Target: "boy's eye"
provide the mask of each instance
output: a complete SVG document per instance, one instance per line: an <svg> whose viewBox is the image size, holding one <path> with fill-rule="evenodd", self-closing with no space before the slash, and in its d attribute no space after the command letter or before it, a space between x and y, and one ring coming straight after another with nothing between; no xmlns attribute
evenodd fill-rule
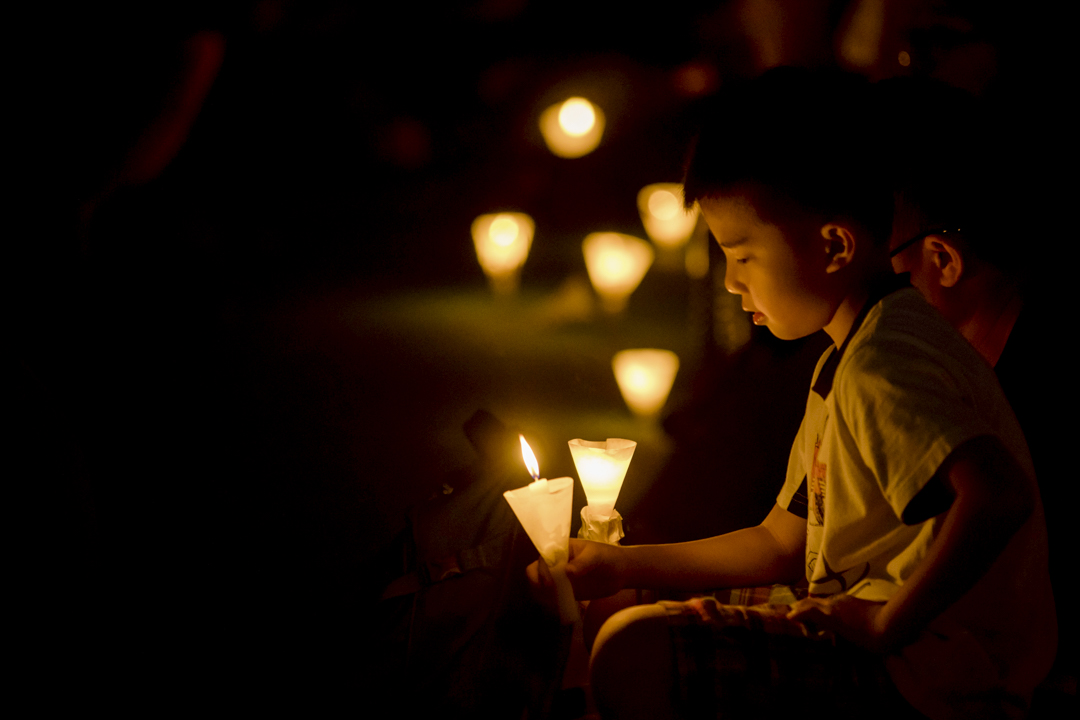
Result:
<svg viewBox="0 0 1080 720"><path fill-rule="evenodd" d="M735 258L736 263L739 264L745 264L748 262L749 258Z"/></svg>

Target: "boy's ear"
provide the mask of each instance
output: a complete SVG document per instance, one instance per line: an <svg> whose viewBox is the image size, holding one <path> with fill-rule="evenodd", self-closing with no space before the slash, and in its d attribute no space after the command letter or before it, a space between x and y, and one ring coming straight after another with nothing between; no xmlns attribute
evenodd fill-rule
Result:
<svg viewBox="0 0 1080 720"><path fill-rule="evenodd" d="M936 270L939 284L943 287L953 287L958 283L964 273L964 263L962 254L955 244L935 235L925 237L923 250L924 262L930 262Z"/></svg>
<svg viewBox="0 0 1080 720"><path fill-rule="evenodd" d="M833 273L850 264L855 256L856 248L856 239L852 230L843 224L829 223L821 227L821 235L825 242L824 246L830 262L826 268L826 273Z"/></svg>

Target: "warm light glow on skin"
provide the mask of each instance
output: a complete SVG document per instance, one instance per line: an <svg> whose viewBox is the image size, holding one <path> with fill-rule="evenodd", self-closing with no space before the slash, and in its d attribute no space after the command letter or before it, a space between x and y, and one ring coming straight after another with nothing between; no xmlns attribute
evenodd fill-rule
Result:
<svg viewBox="0 0 1080 720"><path fill-rule="evenodd" d="M592 514L599 518L608 518L612 516L617 499L636 446L636 442L622 439L608 439L603 442L595 442L576 439L568 442Z"/></svg>
<svg viewBox="0 0 1080 720"><path fill-rule="evenodd" d="M643 224L649 237L659 246L672 249L683 246L691 237L697 223L698 213L697 207L687 212L683 204L683 187L677 183L658 183L646 186L638 193L638 205Z"/></svg>
<svg viewBox="0 0 1080 720"><path fill-rule="evenodd" d="M590 280L603 302L605 308L608 312L617 313L624 309L630 295L638 286L654 259L654 252L647 242L635 237L618 233L592 233L583 241L583 251Z"/></svg>
<svg viewBox="0 0 1080 720"><path fill-rule="evenodd" d="M565 158L577 158L592 152L599 145L604 129L604 115L600 108L581 97L572 97L563 102L549 107L541 114L539 124L542 135L550 151L557 156Z"/></svg>
<svg viewBox="0 0 1080 720"><path fill-rule="evenodd" d="M625 350L616 354L613 360L613 367L617 382L624 399L632 411L641 416L650 416L656 414L662 408L668 397L679 367L679 360L676 354L670 351L657 349L640 349L636 350Z"/></svg>
<svg viewBox="0 0 1080 720"><path fill-rule="evenodd" d="M572 137L581 137L590 131L596 124L596 115L591 103L584 98L574 97L567 100L561 105L558 116L559 124L563 131Z"/></svg>
<svg viewBox="0 0 1080 720"><path fill-rule="evenodd" d="M523 460L533 479L536 480L539 478L539 469L538 462L534 454L523 435L519 434Z"/></svg>
<svg viewBox="0 0 1080 720"><path fill-rule="evenodd" d="M494 290L499 294L510 293L516 290L519 272L528 255L534 231L534 223L530 217L522 213L498 213L479 216L472 224L472 234L478 259Z"/></svg>
<svg viewBox="0 0 1080 720"><path fill-rule="evenodd" d="M908 67L911 61L910 54L905 51L900 51L898 57L898 61L901 66Z"/></svg>

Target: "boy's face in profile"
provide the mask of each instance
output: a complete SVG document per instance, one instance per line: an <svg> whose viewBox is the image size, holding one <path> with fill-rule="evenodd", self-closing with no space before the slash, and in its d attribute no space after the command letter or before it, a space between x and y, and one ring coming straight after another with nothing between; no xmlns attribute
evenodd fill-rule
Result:
<svg viewBox="0 0 1080 720"><path fill-rule="evenodd" d="M706 222L724 252L727 262L725 285L728 291L742 296L742 309L753 313L754 324L767 326L774 335L782 339L796 339L820 330L831 320L835 309L828 300L826 268L829 264L828 244L822 236L816 219L810 217L798 218L782 227L762 219L752 201L745 195L734 194L720 198L704 198L699 203Z"/></svg>

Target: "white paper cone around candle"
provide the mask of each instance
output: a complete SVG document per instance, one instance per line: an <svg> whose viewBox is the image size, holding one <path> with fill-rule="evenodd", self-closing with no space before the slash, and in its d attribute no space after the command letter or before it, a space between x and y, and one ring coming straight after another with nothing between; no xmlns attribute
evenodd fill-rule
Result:
<svg viewBox="0 0 1080 720"><path fill-rule="evenodd" d="M636 441L614 438L610 438L602 442L577 439L569 441L569 447L585 492L588 503L597 517L611 516L636 447Z"/></svg>
<svg viewBox="0 0 1080 720"><path fill-rule="evenodd" d="M618 511L614 511L608 516L599 517L593 514L590 506L586 505L580 512L581 524L578 534L579 538L592 541L617 545L625 535L622 523L622 517Z"/></svg>
<svg viewBox="0 0 1080 720"><path fill-rule="evenodd" d="M600 297L605 310L611 313L618 313L624 309L631 294L637 288L654 259L654 251L648 242L630 235L610 232L590 233L583 242L583 252L590 280Z"/></svg>
<svg viewBox="0 0 1080 720"><path fill-rule="evenodd" d="M572 513L573 479L568 476L551 480L540 479L522 488L504 492L504 496L546 564L549 568L556 585L560 618L566 624L576 622L579 616L578 607L564 569L569 555L569 538Z"/></svg>
<svg viewBox="0 0 1080 720"><path fill-rule="evenodd" d="M579 532L579 538L614 544L624 536L621 516L614 508L630 462L636 448L636 441L610 438L603 442L588 441L577 439L569 441L569 447L585 492L588 504L581 511L582 524Z"/></svg>
<svg viewBox="0 0 1080 720"><path fill-rule="evenodd" d="M519 435L523 459L534 481L525 487L504 492L504 496L546 564L549 568L556 587L558 610L562 624L572 624L580 619L579 609L569 580L565 573L565 565L569 556L569 534L572 515L573 478L565 477L550 480L539 478L539 466L535 456L523 435Z"/></svg>
<svg viewBox="0 0 1080 720"><path fill-rule="evenodd" d="M557 156L570 159L581 157L595 150L602 138L605 122L604 115L600 108L582 97L571 97L563 102L551 106L542 112L539 123L540 130L548 149Z"/></svg>
<svg viewBox="0 0 1080 720"><path fill-rule="evenodd" d="M668 350L654 349L623 350L613 357L613 369L619 387L625 401L632 411L640 416L646 417L654 415L662 408L667 399L673 384L679 365L679 360L676 354Z"/></svg>
<svg viewBox="0 0 1080 720"><path fill-rule="evenodd" d="M659 246L672 249L682 247L690 239L697 223L698 211L696 207L688 212L684 205L683 185L676 183L656 183L645 187L638 193L638 205L643 224L650 239Z"/></svg>
<svg viewBox="0 0 1080 720"><path fill-rule="evenodd" d="M471 231L478 259L495 294L512 294L517 288L519 275L530 249L535 227L532 218L523 213L506 212L478 216L473 222Z"/></svg>

